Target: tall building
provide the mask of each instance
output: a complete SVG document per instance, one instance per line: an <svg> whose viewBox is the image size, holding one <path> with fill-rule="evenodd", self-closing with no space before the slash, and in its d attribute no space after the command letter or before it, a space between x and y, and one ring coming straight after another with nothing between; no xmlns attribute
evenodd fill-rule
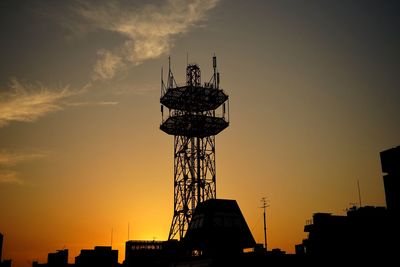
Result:
<svg viewBox="0 0 400 267"><path fill-rule="evenodd" d="M381 152L380 154L382 171L384 174L383 178L384 182L385 193L386 199L386 205L389 212L393 215L400 216L400 146L395 147Z"/></svg>

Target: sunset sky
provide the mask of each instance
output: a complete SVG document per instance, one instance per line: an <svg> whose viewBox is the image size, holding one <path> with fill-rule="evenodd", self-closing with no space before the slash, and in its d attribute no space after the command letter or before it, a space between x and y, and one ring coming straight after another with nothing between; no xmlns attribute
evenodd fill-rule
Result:
<svg viewBox="0 0 400 267"><path fill-rule="evenodd" d="M167 240L173 209L173 138L160 131L160 69L167 66L170 55L176 80L183 82L185 78L186 57L200 65L204 82L212 75L212 55L216 54L221 75L221 86L230 97L230 127L216 137L217 177L217 197L237 201L257 242L263 242L261 198L268 197L270 206L267 210L268 246L292 253L296 244L306 237L302 227L315 211L342 214L354 203L358 205L357 179L359 180L363 205L386 205L378 152L400 144L400 1L241 1L237 0L97 1L22 1L2 0L0 6L0 231L4 235L3 258L12 258L14 267L31 266L32 260L47 261L47 253L69 248L71 264L82 249L90 249L97 245L110 245L113 231L113 248L118 249L120 263L124 258L124 246L130 225L130 239Z"/></svg>

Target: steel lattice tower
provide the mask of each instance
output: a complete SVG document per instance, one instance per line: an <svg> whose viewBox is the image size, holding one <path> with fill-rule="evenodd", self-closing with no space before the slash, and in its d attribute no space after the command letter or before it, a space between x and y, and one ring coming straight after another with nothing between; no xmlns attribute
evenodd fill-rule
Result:
<svg viewBox="0 0 400 267"><path fill-rule="evenodd" d="M174 211L168 239L182 239L186 232L193 213L198 203L211 199L216 198L216 175L215 152L215 135L229 126L229 105L228 96L219 86L220 75L217 71L216 57L213 56L213 75L208 83L201 84L201 72L198 64L188 64L186 70L186 85L178 86L173 76L169 61L168 80L166 85L163 80L163 73L161 73L161 96L160 100L162 116L161 130L170 135L174 135ZM168 108L168 115L164 119L164 107Z"/></svg>

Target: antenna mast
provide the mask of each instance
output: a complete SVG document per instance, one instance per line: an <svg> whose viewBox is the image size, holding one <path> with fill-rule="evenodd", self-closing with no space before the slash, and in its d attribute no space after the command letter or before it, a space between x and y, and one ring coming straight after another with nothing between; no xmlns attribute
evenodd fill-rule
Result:
<svg viewBox="0 0 400 267"><path fill-rule="evenodd" d="M225 110L225 103L229 98L219 86L216 59L214 55L213 60L214 73L209 83L201 84L201 74L200 67L196 64L186 64L186 85L177 87L171 68L171 59L168 57L168 85L160 99L162 117L164 105L169 110L166 120L162 119L160 129L166 133L174 136L174 210L168 240L176 239L183 240L194 212L198 204L207 200L216 198L216 174L215 151L215 136L229 126L229 122L225 117L225 112L218 116L214 110L221 109Z"/></svg>
<svg viewBox="0 0 400 267"><path fill-rule="evenodd" d="M267 250L267 240L266 223L266 208L269 207L269 204L267 204L267 199L264 197L263 196L261 200L262 204L261 208L263 208L263 212L264 226L264 246L266 252Z"/></svg>

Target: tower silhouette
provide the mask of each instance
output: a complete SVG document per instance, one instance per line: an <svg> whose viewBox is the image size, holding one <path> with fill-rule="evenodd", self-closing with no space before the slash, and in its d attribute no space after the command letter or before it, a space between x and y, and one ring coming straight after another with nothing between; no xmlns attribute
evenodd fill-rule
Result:
<svg viewBox="0 0 400 267"><path fill-rule="evenodd" d="M162 118L160 129L166 133L174 136L174 211L168 239L183 239L196 206L203 201L216 198L216 174L215 151L215 136L229 126L229 106L228 95L219 87L220 77L217 67L216 57L213 56L213 68L214 72L209 82L201 84L201 72L198 64L188 64L186 70L186 84L178 87L172 72L169 58L168 79L165 85L163 78L163 72L161 72L161 98L160 98ZM164 120L164 107L168 108L168 113Z"/></svg>

